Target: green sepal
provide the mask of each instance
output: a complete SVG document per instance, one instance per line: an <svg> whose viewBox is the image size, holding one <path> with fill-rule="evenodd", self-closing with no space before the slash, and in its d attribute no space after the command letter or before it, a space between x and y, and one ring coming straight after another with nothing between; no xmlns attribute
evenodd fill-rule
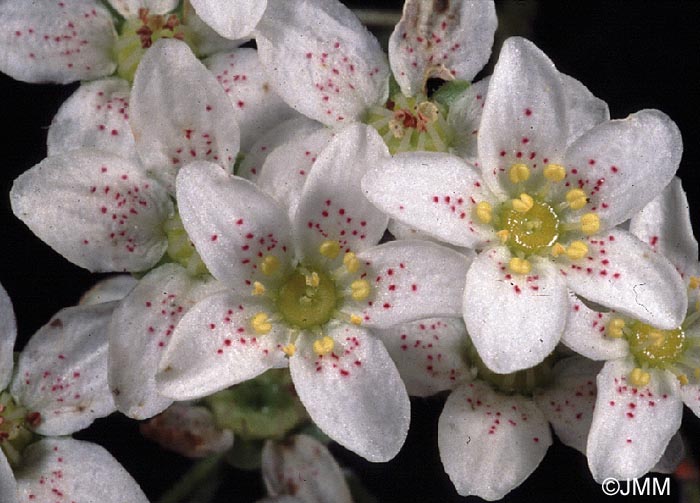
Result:
<svg viewBox="0 0 700 503"><path fill-rule="evenodd" d="M444 83L431 97L431 99L441 104L449 109L452 105L471 85L470 81L456 80L452 80Z"/></svg>

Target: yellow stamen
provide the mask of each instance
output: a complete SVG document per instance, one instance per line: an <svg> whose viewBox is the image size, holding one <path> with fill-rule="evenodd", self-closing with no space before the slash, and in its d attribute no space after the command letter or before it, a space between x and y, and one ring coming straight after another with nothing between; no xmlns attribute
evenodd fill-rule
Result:
<svg viewBox="0 0 700 503"><path fill-rule="evenodd" d="M648 385L650 381L650 374L644 371L640 368L634 368L630 374L628 378L629 383L634 386L642 387Z"/></svg>
<svg viewBox="0 0 700 503"><path fill-rule="evenodd" d="M327 240L323 242L319 247L319 251L321 255L327 258L331 259L335 259L338 255L340 251L340 246L338 242L333 240Z"/></svg>
<svg viewBox="0 0 700 503"><path fill-rule="evenodd" d="M253 288L252 292L251 292L253 296L260 296L264 294L266 290L265 286L261 283L257 281L256 280L253 284Z"/></svg>
<svg viewBox="0 0 700 503"><path fill-rule="evenodd" d="M350 287L352 292L351 295L354 300L359 301L366 299L369 295L371 290L369 282L366 280L356 280L351 283Z"/></svg>
<svg viewBox="0 0 700 503"><path fill-rule="evenodd" d="M426 120L430 122L434 122L438 117L438 109L436 105L428 101L425 101L418 104L416 108L417 113L423 116Z"/></svg>
<svg viewBox="0 0 700 503"><path fill-rule="evenodd" d="M571 208L575 210L578 210L582 208L586 205L588 201L586 193L580 189L572 189L566 193L565 198Z"/></svg>
<svg viewBox="0 0 700 503"><path fill-rule="evenodd" d="M566 253L566 248L562 245L560 243L556 243L552 246L551 253L553 257L557 257L561 255L562 254Z"/></svg>
<svg viewBox="0 0 700 503"><path fill-rule="evenodd" d="M566 254L569 259L573 260L582 259L587 255L589 250L587 245L582 241L573 241L566 250Z"/></svg>
<svg viewBox="0 0 700 503"><path fill-rule="evenodd" d="M313 344L313 349L316 354L320 356L328 354L332 352L334 347L334 342L332 338L328 336L325 336L320 339L317 339Z"/></svg>
<svg viewBox="0 0 700 503"><path fill-rule="evenodd" d="M527 260L516 257L513 257L509 262L509 267L511 271L517 274L521 274L526 275L531 271L531 264Z"/></svg>
<svg viewBox="0 0 700 503"><path fill-rule="evenodd" d="M529 211L534 205L534 201L532 197L526 193L521 193L518 199L514 199L511 201L514 210L520 213L525 213Z"/></svg>
<svg viewBox="0 0 700 503"><path fill-rule="evenodd" d="M272 255L268 255L263 258L260 268L264 275L269 275L274 274L279 268L280 264L279 260L276 256Z"/></svg>
<svg viewBox="0 0 700 503"><path fill-rule="evenodd" d="M306 286L312 287L315 288L319 286L320 282L320 278L317 272L313 272L310 274L305 275L305 282Z"/></svg>
<svg viewBox="0 0 700 503"><path fill-rule="evenodd" d="M686 374L679 374L677 377L681 385L687 385L689 382L688 378Z"/></svg>
<svg viewBox="0 0 700 503"><path fill-rule="evenodd" d="M295 344L291 343L282 348L282 350L288 358L294 355L296 351L296 347Z"/></svg>
<svg viewBox="0 0 700 503"><path fill-rule="evenodd" d="M359 315L353 314L351 315L350 316L350 323L354 324L355 325L361 325L362 321L362 319Z"/></svg>
<svg viewBox="0 0 700 503"><path fill-rule="evenodd" d="M689 281L689 288L692 289L697 289L700 285L700 277L696 276L690 276Z"/></svg>
<svg viewBox="0 0 700 503"><path fill-rule="evenodd" d="M623 330L625 326L625 321L620 318L612 318L608 324L607 329L607 336L611 338L621 338L623 335Z"/></svg>
<svg viewBox="0 0 700 503"><path fill-rule="evenodd" d="M546 179L553 182L558 182L563 180L566 176L566 170L563 165L553 164L549 164L543 169L543 174Z"/></svg>
<svg viewBox="0 0 700 503"><path fill-rule="evenodd" d="M405 135L405 131L400 121L396 120L397 119L392 119L389 123L388 127L391 132L395 138L400 139Z"/></svg>
<svg viewBox="0 0 700 503"><path fill-rule="evenodd" d="M476 215L478 219L481 223L487 224L492 221L493 213L493 209L490 203L483 201L477 204L475 208Z"/></svg>
<svg viewBox="0 0 700 503"><path fill-rule="evenodd" d="M257 334L262 335L269 333L272 327L267 314L263 312L258 312L253 316L251 320L251 324L253 329Z"/></svg>
<svg viewBox="0 0 700 503"><path fill-rule="evenodd" d="M582 232L588 235L592 235L599 231L600 227L600 219L597 214L593 213L587 213L582 216L580 220L581 228Z"/></svg>
<svg viewBox="0 0 700 503"><path fill-rule="evenodd" d="M511 232L506 229L502 229L504 230L501 230L496 233L500 240L502 244L506 243L510 237L510 233Z"/></svg>
<svg viewBox="0 0 700 503"><path fill-rule="evenodd" d="M343 259L343 264L349 273L354 273L358 271L360 264L359 260L354 253L350 252L346 252Z"/></svg>
<svg viewBox="0 0 700 503"><path fill-rule="evenodd" d="M530 168L525 164L519 163L511 165L509 172L509 178L511 182L515 184L526 181L530 176Z"/></svg>

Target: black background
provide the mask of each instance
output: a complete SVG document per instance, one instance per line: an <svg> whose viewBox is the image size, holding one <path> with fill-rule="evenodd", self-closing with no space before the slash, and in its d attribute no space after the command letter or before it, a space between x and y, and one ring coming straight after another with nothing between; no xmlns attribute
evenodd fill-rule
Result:
<svg viewBox="0 0 700 503"><path fill-rule="evenodd" d="M700 188L696 172L700 154L700 36L698 30L700 2L690 1L519 1L497 2L501 27L498 36L522 35L531 39L550 56L560 70L581 80L593 93L608 103L614 119L645 108L657 108L668 114L680 127L684 142L684 156L678 173L688 194L694 228L699 229ZM59 309L75 303L82 292L95 282L96 276L70 264L36 238L10 211L8 195L13 179L44 158L47 127L59 106L78 86L25 85L0 74L0 88L4 106L0 118L3 126L0 138L0 214L3 246L0 257L0 279L13 301L19 324L19 347ZM458 496L444 473L438 457L436 428L443 398L413 400L412 425L406 446L391 463L370 464L337 446L331 447L342 463L355 471L381 502L454 502L466 500ZM139 438L137 424L115 414L76 436L97 441L109 449L136 478L153 501L185 471L189 463ZM556 442L537 471L504 501L609 501L589 475L584 456ZM265 493L258 473L230 471L216 501L253 501ZM692 459L698 458L700 421L686 410L683 429ZM401 1L369 2L371 7L400 8ZM678 500L684 487L673 481L671 499ZM349 5L367 7L368 2L347 1Z"/></svg>

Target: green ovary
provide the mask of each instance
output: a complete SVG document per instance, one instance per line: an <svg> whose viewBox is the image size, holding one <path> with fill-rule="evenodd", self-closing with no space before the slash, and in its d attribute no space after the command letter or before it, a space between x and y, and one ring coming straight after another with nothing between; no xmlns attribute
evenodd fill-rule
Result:
<svg viewBox="0 0 700 503"><path fill-rule="evenodd" d="M635 320L625 331L626 336L632 354L639 365L660 368L667 368L677 363L683 355L688 347L688 341L684 331L680 328L672 330L661 330Z"/></svg>
<svg viewBox="0 0 700 503"><path fill-rule="evenodd" d="M520 252L526 255L536 254L548 249L556 242L560 235L560 219L552 207L546 203L535 200L533 206L527 212L521 213L510 207L504 207L500 214L501 229L508 231L509 235L506 243L515 254Z"/></svg>
<svg viewBox="0 0 700 503"><path fill-rule="evenodd" d="M299 329L307 329L320 326L328 322L332 317L337 305L337 294L335 282L326 273L314 271L301 267L295 270L286 280L280 289L276 302L279 313L288 324Z"/></svg>

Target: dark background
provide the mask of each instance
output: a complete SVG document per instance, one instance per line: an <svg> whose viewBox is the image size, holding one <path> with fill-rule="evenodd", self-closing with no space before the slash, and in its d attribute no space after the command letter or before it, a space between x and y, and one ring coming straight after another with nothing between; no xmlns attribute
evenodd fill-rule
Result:
<svg viewBox="0 0 700 503"><path fill-rule="evenodd" d="M679 173L689 196L694 229L699 230L700 188L696 171L700 156L700 36L698 31L700 1L523 1L497 2L500 23L499 36L524 35L544 50L562 71L582 81L594 94L609 103L612 118L620 118L643 108L657 108L668 114L682 130L685 150ZM0 119L4 125L0 143L2 171L0 178L0 213L3 249L0 264L0 279L13 301L19 324L19 347L59 309L75 303L82 292L95 282L95 276L69 263L36 238L10 211L8 193L14 178L44 158L47 127L59 106L78 86L25 85L0 75L0 94L5 102ZM373 465L334 445L332 449L342 463L354 470L381 502L453 502L469 500L458 496L443 471L437 452L437 422L443 398L413 400L413 422L407 443L395 461ZM109 449L136 478L153 501L185 471L189 463L139 438L137 424L115 414L76 436L97 441ZM609 501L589 475L585 457L556 442L537 471L504 501ZM219 492L221 501L253 501L265 492L257 472L230 472ZM686 411L683 430L692 460L700 456L700 420ZM350 6L400 8L400 1L365 2L347 1ZM689 501L681 495L689 488L688 482L680 484L674 479L671 499Z"/></svg>

